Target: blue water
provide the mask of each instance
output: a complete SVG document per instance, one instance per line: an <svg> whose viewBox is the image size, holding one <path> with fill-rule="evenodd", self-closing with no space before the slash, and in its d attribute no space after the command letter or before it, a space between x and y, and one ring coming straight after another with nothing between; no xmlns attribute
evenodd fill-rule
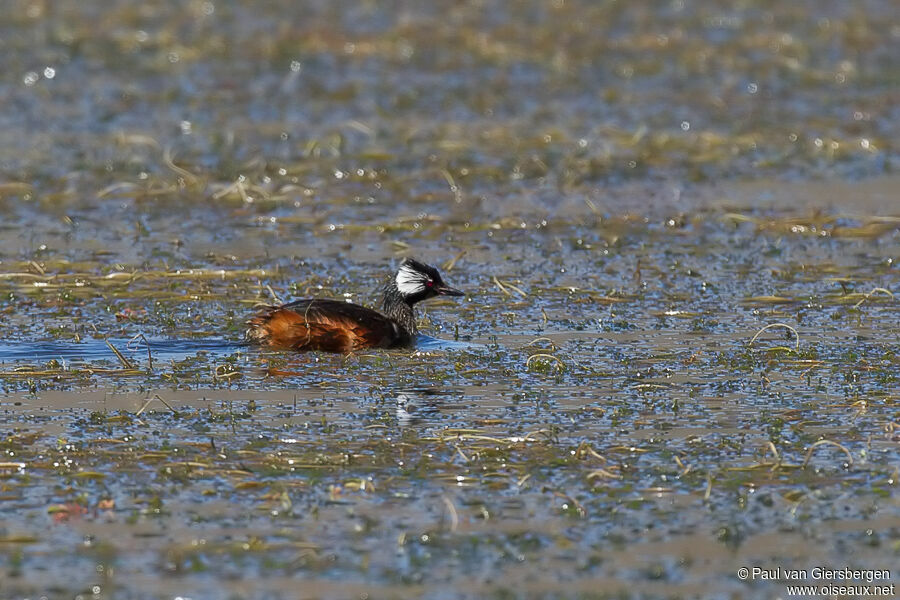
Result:
<svg viewBox="0 0 900 600"><path fill-rule="evenodd" d="M418 334L416 338L416 349L428 351L463 350L473 350L484 347L480 344L466 341L459 341L447 340L436 338L426 335Z"/></svg>
<svg viewBox="0 0 900 600"><path fill-rule="evenodd" d="M104 360L118 362L117 358L104 339L87 338L77 342L71 341L29 342L10 344L0 344L0 363L19 362L44 362L60 359L71 362L91 362ZM182 360L202 352L210 356L228 356L246 347L242 344L219 338L187 339L138 339L110 338L109 340L125 357L139 361L147 358L148 346L154 361Z"/></svg>
<svg viewBox="0 0 900 600"><path fill-rule="evenodd" d="M146 360L148 347L154 361L180 361L204 352L208 358L225 357L241 351L253 350L253 348L239 342L221 338L181 339L163 338L110 338L109 340L124 356L137 362ZM40 363L52 360L64 360L70 362L119 361L104 339L88 338L77 341L59 341L8 343L0 344L0 363L23 362ZM480 348L479 344L461 341L444 340L425 335L418 335L415 349L427 351L470 350Z"/></svg>

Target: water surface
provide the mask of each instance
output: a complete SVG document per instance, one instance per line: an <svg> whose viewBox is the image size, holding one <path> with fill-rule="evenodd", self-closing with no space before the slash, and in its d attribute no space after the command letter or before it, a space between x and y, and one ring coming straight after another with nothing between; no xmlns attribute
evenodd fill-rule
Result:
<svg viewBox="0 0 900 600"><path fill-rule="evenodd" d="M8 107L0 123L0 598L162 598L560 598L767 598L786 595L786 582L739 579L738 568L895 567L900 559L897 419L898 257L896 63L900 42L891 2L754 3L482 2L440 7L418 3L266 2L40 3L20 0L0 18L0 95ZM315 296L379 306L379 290L405 255L431 262L467 297L428 303L419 309L421 337L417 348L338 355L276 352L241 345L243 328L255 305Z"/></svg>

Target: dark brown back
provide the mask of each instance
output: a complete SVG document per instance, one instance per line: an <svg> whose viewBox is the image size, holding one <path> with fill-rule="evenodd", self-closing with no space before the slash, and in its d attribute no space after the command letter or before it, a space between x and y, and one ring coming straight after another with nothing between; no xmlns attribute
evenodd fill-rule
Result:
<svg viewBox="0 0 900 600"><path fill-rule="evenodd" d="M409 336L401 327L380 313L361 306L335 300L305 299L276 307L269 308L250 320L247 337L252 341L269 346L303 351L316 350L347 353L365 348L398 346L409 343Z"/></svg>

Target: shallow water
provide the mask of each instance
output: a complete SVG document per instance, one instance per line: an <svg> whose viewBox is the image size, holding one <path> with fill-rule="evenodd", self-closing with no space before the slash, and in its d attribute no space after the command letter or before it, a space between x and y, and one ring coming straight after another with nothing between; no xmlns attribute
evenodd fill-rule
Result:
<svg viewBox="0 0 900 600"><path fill-rule="evenodd" d="M23 362L41 363L59 359L72 362L83 363L117 360L110 344L131 362L138 362L147 357L160 361L170 361L183 360L201 353L206 359L218 359L238 353L251 351L251 347L244 343L219 339L150 339L141 337L129 339L83 339L76 342L66 341L0 344L0 364ZM479 348L479 344L456 340L446 340L424 335L417 337L415 348L423 352L453 350L473 350Z"/></svg>
<svg viewBox="0 0 900 600"><path fill-rule="evenodd" d="M244 345L222 339L191 339L187 340L169 339L119 339L113 338L106 340L88 338L77 341L25 342L10 344L0 344L0 363L29 362L47 362L60 359L74 363L86 363L117 360L109 344L113 346L129 360L138 361L149 355L157 361L183 360L193 355L202 354L211 359L219 358L231 355L244 349Z"/></svg>
<svg viewBox="0 0 900 600"><path fill-rule="evenodd" d="M171 3L48 4L22 0L0 18L0 95L13 110L0 114L0 598L236 598L787 597L786 581L740 580L738 568L867 567L895 570L900 556L900 434L897 429L898 245L896 84L898 43L893 3L719 3L456 3L445 11L415 3ZM242 345L243 328L255 305L321 295L377 307L380 287L407 254L433 263L466 297L419 306L421 335L416 348L340 355L275 352Z"/></svg>

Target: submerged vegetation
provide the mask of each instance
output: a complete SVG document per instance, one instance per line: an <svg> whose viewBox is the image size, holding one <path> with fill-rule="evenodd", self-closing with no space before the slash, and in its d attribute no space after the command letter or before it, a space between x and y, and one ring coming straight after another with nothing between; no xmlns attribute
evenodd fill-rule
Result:
<svg viewBox="0 0 900 600"><path fill-rule="evenodd" d="M304 597L768 597L785 593L779 582L741 581L738 567L895 567L900 557L897 246L900 212L896 206L898 35L892 3L756 3L462 2L443 9L419 3L168 2L52 3L18 0L0 18L0 90L9 106L0 137L0 597L295 598L301 583ZM467 295L463 302L427 304L418 349L339 355L264 352L240 343L253 306L312 295L343 298L373 306L384 278L405 254L437 263Z"/></svg>

